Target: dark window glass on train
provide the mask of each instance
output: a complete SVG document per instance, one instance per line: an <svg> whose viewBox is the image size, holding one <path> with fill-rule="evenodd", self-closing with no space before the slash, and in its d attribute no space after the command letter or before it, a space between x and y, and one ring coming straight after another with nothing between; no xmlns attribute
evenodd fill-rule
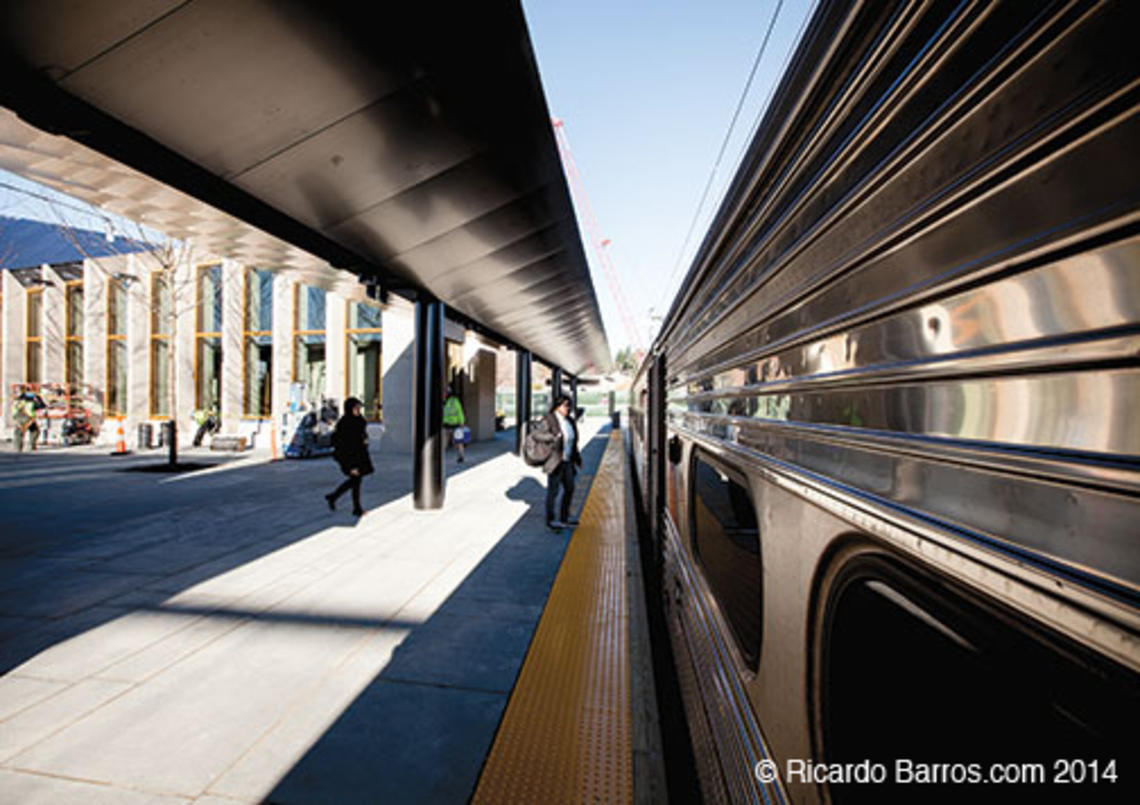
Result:
<svg viewBox="0 0 1140 805"><path fill-rule="evenodd" d="M1134 743L1134 728L1140 715L1140 687L1135 674L1100 658L1065 638L1024 622L1013 613L957 592L944 581L890 560L859 561L831 588L824 625L821 686L823 755L828 763L882 763L894 771L901 758L912 772L939 764L956 764L954 773L973 764L1009 763L1044 764L1046 779L1052 779L1058 759L1097 759L1103 773L1110 758L1120 759ZM831 796L834 803L879 802L889 798L879 785L831 785ZM966 799L971 784L950 786ZM932 794L947 788L933 785L922 787Z"/></svg>
<svg viewBox="0 0 1140 805"><path fill-rule="evenodd" d="M677 488L679 480L677 468L672 464L667 464L666 472L667 476L666 495L666 509L674 525L679 523L678 499Z"/></svg>
<svg viewBox="0 0 1140 805"><path fill-rule="evenodd" d="M692 521L694 548L697 560L722 612L727 620L747 665L754 670L757 666L761 636L761 565L758 522L749 491L742 476L698 458L694 462Z"/></svg>

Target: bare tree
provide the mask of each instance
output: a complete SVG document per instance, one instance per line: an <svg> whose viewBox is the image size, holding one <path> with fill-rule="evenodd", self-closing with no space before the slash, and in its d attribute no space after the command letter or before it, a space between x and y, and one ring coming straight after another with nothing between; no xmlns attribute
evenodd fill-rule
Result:
<svg viewBox="0 0 1140 805"><path fill-rule="evenodd" d="M168 461L172 468L177 466L177 416L178 412L177 369L179 356L178 321L186 314L195 315L199 304L213 304L213 300L200 300L195 292L196 277L191 269L192 242L169 236L145 225L104 211L80 201L69 203L57 197L4 183L5 188L41 202L50 212L57 230L66 237L84 258L98 259L106 254L91 254L89 231L71 223L65 209L86 217L103 221L108 244L112 249L121 242L115 236L117 230L125 247L123 253L133 253L146 267L143 278L120 274L115 277L125 291L133 281L153 280L152 289L159 292L145 294L152 333L160 328L166 334L167 356L166 372L168 431ZM228 300L229 304L240 304L240 300ZM187 269L180 275L179 266Z"/></svg>
<svg viewBox="0 0 1140 805"><path fill-rule="evenodd" d="M135 222L129 222L128 231L123 234L129 249L145 267L144 276L119 275L115 278L125 290L132 281L152 281L146 309L152 334L159 332L166 335L166 387L168 426L165 439L169 466L174 469L178 463L178 401L177 370L179 355L178 322L184 314L195 315L199 305L206 302L197 298L194 273L188 270L191 263L192 245L189 240L179 240ZM73 227L57 214L57 227L85 258L97 259ZM115 243L113 224L107 219L108 243ZM180 276L179 267L187 268Z"/></svg>
<svg viewBox="0 0 1140 805"><path fill-rule="evenodd" d="M180 266L190 266L191 241L151 235L150 239L138 238L149 246L138 254L151 266L149 274L155 281L151 288L158 291L149 295L149 310L152 326L160 325L167 336L167 412L169 428L166 434L168 462L171 468L177 467L178 432L177 423L178 406L177 385L177 369L179 354L178 322L183 314L196 315L197 306L202 303L195 292L195 277L189 271L180 279L178 270ZM146 232L138 225L138 235L143 236Z"/></svg>

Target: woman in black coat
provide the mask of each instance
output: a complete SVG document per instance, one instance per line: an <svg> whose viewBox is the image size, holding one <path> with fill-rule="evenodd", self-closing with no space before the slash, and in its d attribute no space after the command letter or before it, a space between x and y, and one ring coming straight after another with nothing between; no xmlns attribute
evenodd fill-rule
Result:
<svg viewBox="0 0 1140 805"><path fill-rule="evenodd" d="M367 424L361 414L362 404L358 399L349 397L345 404L345 413L336 424L333 435L334 456L347 478L336 490L325 496L330 509L335 510L335 501L341 494L351 489L354 507L353 514L359 516L364 514L360 501L360 492L362 477L375 472L368 453Z"/></svg>

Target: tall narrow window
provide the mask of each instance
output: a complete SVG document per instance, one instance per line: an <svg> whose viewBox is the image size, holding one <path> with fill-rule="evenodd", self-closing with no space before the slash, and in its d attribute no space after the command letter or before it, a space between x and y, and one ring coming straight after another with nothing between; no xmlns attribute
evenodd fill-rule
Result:
<svg viewBox="0 0 1140 805"><path fill-rule="evenodd" d="M68 282L65 289L65 317L66 321L65 340L65 375L69 395L76 395L80 393L83 380L83 312L84 288L80 280Z"/></svg>
<svg viewBox="0 0 1140 805"><path fill-rule="evenodd" d="M195 408L220 412L221 394L222 359L221 340L223 300L222 283L222 270L220 265L202 266L197 270L197 287L195 347Z"/></svg>
<svg viewBox="0 0 1140 805"><path fill-rule="evenodd" d="M324 290L298 284L295 288L294 307L294 352L293 381L305 384L304 397L311 401L318 401L325 393L326 349L325 317L326 299Z"/></svg>
<svg viewBox="0 0 1140 805"><path fill-rule="evenodd" d="M173 319L173 295L170 281L165 272L157 271L151 274L151 325L150 348L150 413L152 417L160 418L169 417L170 397L171 340Z"/></svg>
<svg viewBox="0 0 1140 805"><path fill-rule="evenodd" d="M737 471L701 454L693 462L692 530L694 548L699 565L749 667L757 668L761 640L762 572L758 521L746 479Z"/></svg>
<svg viewBox="0 0 1140 805"><path fill-rule="evenodd" d="M27 289L26 322L26 362L25 381L29 383L42 383L42 317L43 313L42 286Z"/></svg>
<svg viewBox="0 0 1140 805"><path fill-rule="evenodd" d="M107 363L105 409L107 416L124 416L127 409L127 348L126 337L127 315L127 293L119 279L109 278L107 286Z"/></svg>
<svg viewBox="0 0 1140 805"><path fill-rule="evenodd" d="M365 418L375 421L381 420L382 390L382 366L381 361L382 347L381 312L380 306L364 302L348 302L347 350L346 396L352 396L362 400Z"/></svg>
<svg viewBox="0 0 1140 805"><path fill-rule="evenodd" d="M271 415L272 395L272 382L273 275L271 271L248 269L245 274L243 328L243 414L250 417L267 417Z"/></svg>

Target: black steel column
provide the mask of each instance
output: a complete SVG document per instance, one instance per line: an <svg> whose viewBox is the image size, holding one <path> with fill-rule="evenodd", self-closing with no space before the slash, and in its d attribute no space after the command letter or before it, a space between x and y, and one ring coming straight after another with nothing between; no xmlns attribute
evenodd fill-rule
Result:
<svg viewBox="0 0 1140 805"><path fill-rule="evenodd" d="M552 372L551 381L551 405L554 401L562 392L562 383L563 373L561 368L554 368Z"/></svg>
<svg viewBox="0 0 1140 805"><path fill-rule="evenodd" d="M444 499L442 423L443 381L445 369L443 329L443 303L431 297L418 300L415 307L415 324L413 398L414 502L415 509L437 509L442 507Z"/></svg>
<svg viewBox="0 0 1140 805"><path fill-rule="evenodd" d="M578 381L577 377L571 377L570 382L571 410L574 417L577 417L578 405Z"/></svg>
<svg viewBox="0 0 1140 805"><path fill-rule="evenodd" d="M531 352L519 349L516 353L516 431L515 452L520 455L522 454L525 429L530 418L531 400L531 377L532 361Z"/></svg>

